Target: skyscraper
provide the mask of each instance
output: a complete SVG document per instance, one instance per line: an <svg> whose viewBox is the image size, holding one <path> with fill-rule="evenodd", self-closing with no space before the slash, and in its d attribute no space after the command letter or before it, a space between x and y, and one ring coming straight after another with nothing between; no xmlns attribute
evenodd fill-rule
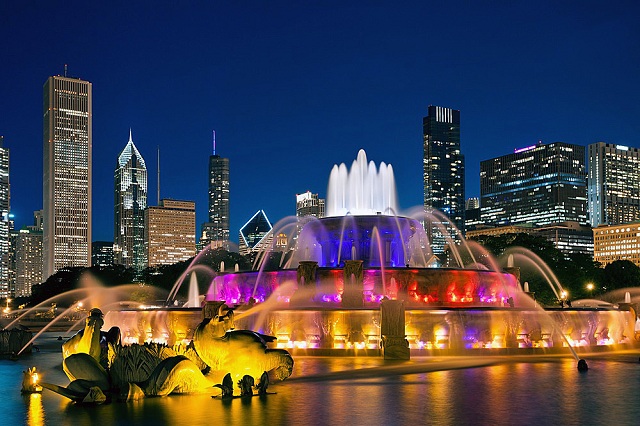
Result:
<svg viewBox="0 0 640 426"><path fill-rule="evenodd" d="M9 217L10 207L9 159L9 149L4 147L3 142L3 137L0 135L0 297L4 298L10 296L11 261L10 256L10 233L12 230L12 225Z"/></svg>
<svg viewBox="0 0 640 426"><path fill-rule="evenodd" d="M187 260L196 254L195 235L195 203L191 201L183 201L163 199L159 206L151 206L146 208L144 213L145 223L145 247L147 251L147 266L168 265Z"/></svg>
<svg viewBox="0 0 640 426"><path fill-rule="evenodd" d="M92 241L92 266L105 267L111 266L115 264L114 257L114 243L110 241Z"/></svg>
<svg viewBox="0 0 640 426"><path fill-rule="evenodd" d="M423 162L424 208L427 213L438 210L444 213L455 227L464 233L465 215L465 186L464 157L461 152L460 145L460 111L437 106L428 106L428 116L423 118L423 145L424 151ZM444 236L439 235L440 224L432 222L431 224L425 224L427 232L431 234L434 252L441 252L444 248ZM453 228L449 225L443 222L444 228L449 228L449 232L453 234Z"/></svg>
<svg viewBox="0 0 640 426"><path fill-rule="evenodd" d="M321 199L318 194L308 191L302 194L296 194L296 216L298 217L313 216L319 218L323 218L325 215L325 199Z"/></svg>
<svg viewBox="0 0 640 426"><path fill-rule="evenodd" d="M142 271L146 265L144 241L144 211L147 206L147 171L145 162L132 140L131 129L129 140L118 158L115 171L114 236L113 251L114 263L134 268L138 271Z"/></svg>
<svg viewBox="0 0 640 426"><path fill-rule="evenodd" d="M42 210L34 212L34 224L12 232L13 269L15 272L15 297L21 297L30 296L32 291L33 286L42 282L43 261L42 250Z"/></svg>
<svg viewBox="0 0 640 426"><path fill-rule="evenodd" d="M534 226L540 226L569 221L577 222L583 224L587 224L585 150L583 146L559 142L547 144L540 143L521 149L516 149L514 153L481 162L480 168L481 202L481 219L484 224L494 226L529 223Z"/></svg>
<svg viewBox="0 0 640 426"><path fill-rule="evenodd" d="M230 212L229 199L230 201L229 159L221 157L216 154L216 149L215 130L213 133L213 152L209 159L209 204L208 208L209 214L209 222L203 225L203 236L216 247L224 246L228 243L230 236L230 227L229 222Z"/></svg>
<svg viewBox="0 0 640 426"><path fill-rule="evenodd" d="M47 278L61 268L68 266L90 266L91 247L92 195L92 83L75 78L54 76L49 78L44 85L44 98L43 119L44 123L43 206L43 279Z"/></svg>
<svg viewBox="0 0 640 426"><path fill-rule="evenodd" d="M588 177L588 199L589 221L594 228L600 225L618 225L640 220L640 149L602 142L588 145L589 166Z"/></svg>
<svg viewBox="0 0 640 426"><path fill-rule="evenodd" d="M272 226L263 210L258 210L243 226L239 232L239 253L243 255L254 254L265 248L269 247L273 239Z"/></svg>

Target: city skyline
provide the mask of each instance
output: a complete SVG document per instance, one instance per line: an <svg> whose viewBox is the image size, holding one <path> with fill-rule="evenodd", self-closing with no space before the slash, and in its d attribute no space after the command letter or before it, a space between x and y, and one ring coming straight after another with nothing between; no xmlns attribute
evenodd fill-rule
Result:
<svg viewBox="0 0 640 426"><path fill-rule="evenodd" d="M230 175L232 241L245 220L261 208L275 221L291 214L295 195L308 190L324 198L331 166L352 160L363 147L371 160L394 165L401 209L422 205L422 152L421 121L431 104L462 111L461 149L466 161L466 197L479 196L479 161L504 155L519 147L561 141L585 146L598 141L638 147L633 137L640 131L634 100L640 92L635 76L640 62L634 3L601 8L585 2L580 9L548 3L499 7L499 12L479 5L464 9L414 4L402 9L381 3L368 8L336 4L281 7L256 4L250 14L242 7L227 5L177 8L159 4L145 23L150 8L148 3L109 8L93 5L78 10L70 5L0 5L3 57L12 59L0 72L7 84L6 101L0 108L0 133L11 152L12 209L18 228L32 222L32 211L42 209L41 86L50 75L61 74L68 63L68 74L93 84L93 240L112 239L113 199L108 195L113 184L113 164L130 127L143 157L154 160L159 146L161 163L161 197L196 201L197 227L207 219L207 169L212 129L218 133L218 153L234 165ZM149 161L149 193L156 193L156 161ZM172 35L162 31L170 23Z"/></svg>

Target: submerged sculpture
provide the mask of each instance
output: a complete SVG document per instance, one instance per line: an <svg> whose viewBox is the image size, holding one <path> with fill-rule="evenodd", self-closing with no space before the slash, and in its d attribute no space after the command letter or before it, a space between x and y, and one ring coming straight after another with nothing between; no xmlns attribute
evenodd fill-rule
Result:
<svg viewBox="0 0 640 426"><path fill-rule="evenodd" d="M197 337L192 344L171 347L158 343L122 345L119 328L113 327L106 333L101 331L103 314L99 309L92 309L83 329L63 344L63 369L71 383L66 387L45 383L40 385L78 402L91 403L102 403L114 397L120 400L134 400L149 396L163 396L173 393L196 393L210 390L213 386L212 379L203 374L213 371L227 371L223 385L215 385L222 388L223 396L233 396L233 377L240 378L238 385L242 395L253 394L254 378L259 378L265 393L268 380L267 371L273 370L275 376L282 381L292 374L293 360L287 351L267 349L266 343L274 338L245 330L229 330L233 324L233 311L222 307L218 315L204 320L198 328Z"/></svg>

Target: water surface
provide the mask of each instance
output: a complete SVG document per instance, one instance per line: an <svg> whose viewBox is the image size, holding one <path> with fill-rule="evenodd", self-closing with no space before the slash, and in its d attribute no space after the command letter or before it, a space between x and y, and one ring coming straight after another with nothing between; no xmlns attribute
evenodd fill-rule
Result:
<svg viewBox="0 0 640 426"><path fill-rule="evenodd" d="M37 341L41 351L16 361L0 360L0 418L3 425L34 425L135 424L146 425L253 424L290 425L313 424L387 425L406 424L468 425L520 425L543 424L574 425L640 425L640 399L637 394L640 383L639 351L586 356L590 369L585 373L578 373L575 360L569 356L474 357L415 358L407 362L391 362L376 358L353 358L297 357L293 376L288 381L269 387L276 395L224 401L210 398L220 392L216 389L204 395L151 398L141 401L90 406L77 405L47 390L40 395L21 396L20 391L22 371L35 364L42 372L44 381L67 386L68 381L61 368L60 344L51 333L46 333Z"/></svg>

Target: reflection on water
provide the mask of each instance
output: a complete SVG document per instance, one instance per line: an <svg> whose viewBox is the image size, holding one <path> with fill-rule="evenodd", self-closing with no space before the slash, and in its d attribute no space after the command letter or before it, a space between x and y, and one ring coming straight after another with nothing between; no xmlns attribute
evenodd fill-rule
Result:
<svg viewBox="0 0 640 426"><path fill-rule="evenodd" d="M42 401L42 395L39 393L35 393L31 394L27 394L23 395L23 399L26 405L26 409L27 413L25 424L29 426L41 426L45 424L45 418L43 406Z"/></svg>
<svg viewBox="0 0 640 426"><path fill-rule="evenodd" d="M4 393L0 401L0 423L10 425L148 424L161 425L230 424L426 424L617 424L637 424L640 408L632 384L640 383L640 369L637 363L637 353L610 354L587 357L590 368L587 373L579 373L571 357L520 357L516 359L504 357L415 358L406 362L386 362L380 358L339 358L297 357L292 379L270 387L277 395L223 401L209 397L220 392L213 388L210 394L191 396L173 396L126 403L114 403L91 407L77 405L47 390L41 395L20 395L22 371L34 365L43 373L43 381L64 385L69 383L61 369L61 355L55 345L40 342L41 352L15 362L0 359L0 388Z"/></svg>

